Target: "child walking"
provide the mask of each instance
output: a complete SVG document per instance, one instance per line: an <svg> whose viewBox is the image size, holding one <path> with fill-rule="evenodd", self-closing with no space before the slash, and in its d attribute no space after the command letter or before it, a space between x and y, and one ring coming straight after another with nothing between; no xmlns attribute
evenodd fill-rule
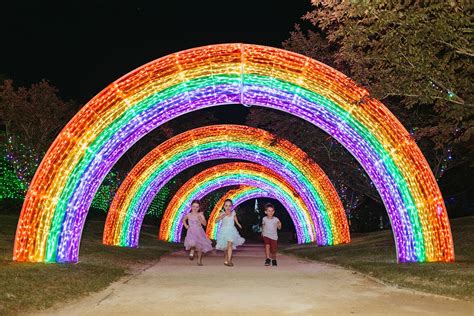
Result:
<svg viewBox="0 0 474 316"><path fill-rule="evenodd" d="M228 199L224 203L224 211L216 218L216 222L222 220L222 223L217 239L216 249L221 250L225 252L224 265L229 266L233 266L232 259L232 254L233 250L235 250L237 246L241 246L246 240L240 236L235 226L236 225L242 229L242 227L237 218L235 211L232 210L233 204L232 200Z"/></svg>
<svg viewBox="0 0 474 316"><path fill-rule="evenodd" d="M266 260L265 261L265 266L277 266L276 254L277 250L277 246L278 234L277 230L281 230L281 223L279 219L274 216L275 210L274 205L268 202L265 206L265 212L266 216L262 219L262 235L265 247Z"/></svg>
<svg viewBox="0 0 474 316"><path fill-rule="evenodd" d="M204 213L199 212L200 206L200 200L193 200L191 204L191 212L186 215L183 220L183 224L187 230L187 231L184 243L185 249L190 251L189 258L190 260L194 260L195 250L198 254L197 266L202 266L202 254L212 250L212 245L210 241L202 227L202 226L206 226L207 222L203 214Z"/></svg>

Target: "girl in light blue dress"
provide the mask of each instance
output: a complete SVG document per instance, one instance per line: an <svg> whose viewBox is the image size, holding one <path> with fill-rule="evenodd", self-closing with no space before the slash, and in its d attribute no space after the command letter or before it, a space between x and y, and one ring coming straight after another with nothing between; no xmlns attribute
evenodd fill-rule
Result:
<svg viewBox="0 0 474 316"><path fill-rule="evenodd" d="M242 229L242 227L237 218L235 211L232 210L233 204L232 200L227 199L224 204L224 211L221 211L221 214L216 218L216 222L221 221L222 219L222 224L218 233L216 248L217 250L221 250L225 252L225 258L224 265L229 266L233 266L232 259L232 252L237 246L241 246L245 241L245 239L241 237L235 226L236 225Z"/></svg>

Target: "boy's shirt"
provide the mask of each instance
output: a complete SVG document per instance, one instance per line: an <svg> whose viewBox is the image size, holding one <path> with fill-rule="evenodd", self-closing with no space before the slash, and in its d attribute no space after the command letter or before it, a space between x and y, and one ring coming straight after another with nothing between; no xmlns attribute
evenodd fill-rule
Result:
<svg viewBox="0 0 474 316"><path fill-rule="evenodd" d="M278 218L274 216L270 219L266 216L265 216L262 221L263 230L262 233L263 236L271 239L276 240L278 239L278 234L277 232L279 219Z"/></svg>

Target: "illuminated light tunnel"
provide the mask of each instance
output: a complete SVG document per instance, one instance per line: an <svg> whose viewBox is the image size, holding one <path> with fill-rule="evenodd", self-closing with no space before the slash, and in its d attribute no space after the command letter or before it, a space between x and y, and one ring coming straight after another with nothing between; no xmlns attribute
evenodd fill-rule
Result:
<svg viewBox="0 0 474 316"><path fill-rule="evenodd" d="M206 228L206 233L210 239L216 239L218 233L220 229L221 222L216 223L216 219L220 212L223 208L225 200L229 199L233 201L234 208L236 208L241 204L251 199L258 198L270 198L275 199L281 201L282 198L262 189L250 186L241 186L235 189L232 189L225 193L219 200L213 208L210 214Z"/></svg>
<svg viewBox="0 0 474 316"><path fill-rule="evenodd" d="M269 192L272 194L281 198L280 202L284 205L293 221L297 235L298 243L308 242L315 237L314 225L302 199L288 182L282 177L272 170L264 166L252 163L244 162L232 162L218 165L205 170L188 180L177 192L168 205L164 213L160 228L159 239L168 241L177 242L181 241L181 235L183 224L183 218L189 211L192 200L202 198L213 191L227 186L242 185L253 186Z"/></svg>
<svg viewBox="0 0 474 316"><path fill-rule="evenodd" d="M140 160L127 176L119 188L112 202L105 225L103 243L109 245L134 247L138 246L139 236L142 221L154 197L167 182L182 171L201 162L218 159L239 159L261 164L273 170L288 181L302 198L316 228L316 236L310 236L309 242L317 241L319 245L331 245L350 242L350 238L348 225L342 202L327 176L307 154L290 142L263 130L241 125L214 125L194 129L180 134L162 143Z"/></svg>
<svg viewBox="0 0 474 316"><path fill-rule="evenodd" d="M86 104L70 121L60 133L43 159L28 190L17 227L13 255L14 261L47 262L77 262L82 230L90 203L102 180L125 151L151 130L176 117L203 108L227 104L240 104L267 107L283 111L306 120L319 127L340 142L361 164L377 188L391 221L399 262L454 261L454 249L448 216L441 193L429 166L414 140L392 113L379 101L370 97L368 92L341 73L309 57L276 48L247 44L233 43L199 47L179 52L160 58L134 70L111 84Z"/></svg>

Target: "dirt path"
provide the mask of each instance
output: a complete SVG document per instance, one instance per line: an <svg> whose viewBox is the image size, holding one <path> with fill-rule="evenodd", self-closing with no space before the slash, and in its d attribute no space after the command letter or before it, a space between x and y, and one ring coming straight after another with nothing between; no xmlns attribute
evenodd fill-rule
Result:
<svg viewBox="0 0 474 316"><path fill-rule="evenodd" d="M203 267L196 266L196 262L186 259L184 252L177 252L163 257L159 263L132 277L115 283L106 289L67 306L45 311L44 315L187 315L219 315L223 314L252 315L266 315L299 314L303 315L326 314L374 314L378 315L417 314L467 315L474 312L474 302L459 301L407 291L383 285L347 270L325 264L303 261L293 257L279 255L279 267L264 267L262 259L262 245L248 245L237 252L234 259L235 267L227 267L222 264L222 253L213 254L205 258Z"/></svg>

